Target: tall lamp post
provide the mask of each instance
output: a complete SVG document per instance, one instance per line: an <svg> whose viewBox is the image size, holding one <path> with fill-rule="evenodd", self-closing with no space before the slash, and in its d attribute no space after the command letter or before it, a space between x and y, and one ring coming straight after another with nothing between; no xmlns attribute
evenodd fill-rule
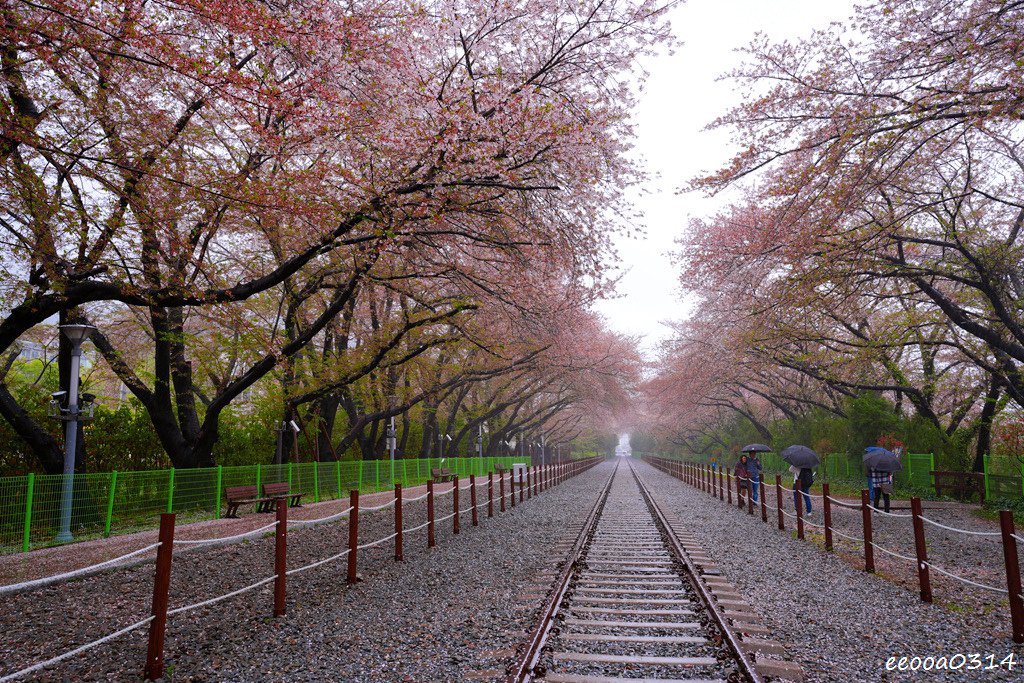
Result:
<svg viewBox="0 0 1024 683"><path fill-rule="evenodd" d="M81 418L78 399L80 376L81 345L97 328L91 325L79 324L67 324L59 327L72 344L70 376L66 408L59 408L59 418L66 421L65 434L65 453L63 475L62 498L59 530L55 540L59 542L67 542L72 540L71 525L78 424Z"/></svg>
<svg viewBox="0 0 1024 683"><path fill-rule="evenodd" d="M489 431L488 427L486 422L482 422L478 427L477 447L478 457L482 459L483 457L483 437L484 433L488 433Z"/></svg>

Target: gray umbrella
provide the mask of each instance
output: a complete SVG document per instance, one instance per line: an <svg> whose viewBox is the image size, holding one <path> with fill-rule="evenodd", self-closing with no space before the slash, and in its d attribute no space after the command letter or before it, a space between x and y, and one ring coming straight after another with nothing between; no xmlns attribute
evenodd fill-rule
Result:
<svg viewBox="0 0 1024 683"><path fill-rule="evenodd" d="M894 472L902 470L903 466L896 454L882 447L867 447L863 457L863 462L872 469L887 472Z"/></svg>
<svg viewBox="0 0 1024 683"><path fill-rule="evenodd" d="M793 445L783 450L780 454L782 459L795 467L802 468L811 468L820 464L820 458L817 453L808 447L801 445Z"/></svg>
<svg viewBox="0 0 1024 683"><path fill-rule="evenodd" d="M772 452L772 448L764 444L757 443L753 443L745 446L741 449L741 452L749 453Z"/></svg>

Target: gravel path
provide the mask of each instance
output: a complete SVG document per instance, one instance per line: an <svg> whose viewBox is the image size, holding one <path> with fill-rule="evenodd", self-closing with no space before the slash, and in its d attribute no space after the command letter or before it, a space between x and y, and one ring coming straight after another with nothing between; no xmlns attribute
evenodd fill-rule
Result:
<svg viewBox="0 0 1024 683"><path fill-rule="evenodd" d="M166 645L167 681L393 681L468 680L473 672L485 672L483 679L500 680L511 655L509 643L523 639L536 609L521 597L533 578L553 561L545 551L565 539L568 527L586 515L610 469L604 464L506 512L486 520L486 505L481 510L481 527L470 527L469 491L462 491L462 535L453 537L450 520L437 526L437 549L427 552L424 530L405 537L405 563L394 563L392 543L359 552L359 570L365 581L351 588L344 584L344 560L313 569L289 579L287 617L273 620L271 585L218 604L171 618ZM5 598L0 624L5 635L0 643L1 675L65 651L142 619L148 614L153 572L151 564ZM221 595L273 574L273 538L261 538L246 543L185 554L174 559L171 592L172 608ZM37 680L136 680L145 657L146 629L141 629L44 672ZM328 556L347 548L347 522L289 532L289 569ZM392 509L360 517L360 544L393 533ZM425 522L425 501L404 505L406 528ZM451 495L436 498L438 518L451 512ZM486 483L479 488L481 501L486 501Z"/></svg>
<svg viewBox="0 0 1024 683"><path fill-rule="evenodd" d="M912 590L884 578L893 565L876 552L876 561L883 576L866 574L838 554L830 554L777 529L773 509L767 526L758 514L752 517L643 463L637 469L661 504L692 524L692 532L719 565L727 578L738 586L764 618L776 639L786 643L793 658L802 664L808 681L906 681L1021 680L1024 667L1024 648L1010 641L1008 609L1004 605L983 614L974 609L949 609L940 602L930 605L920 602L914 582ZM1019 662L1012 673L1005 670L886 672L889 657L981 655L985 666L989 665L988 655L994 655L996 664L1012 652ZM986 540L943 539L929 528L929 548L934 544L936 565L972 569L971 577L979 577L978 564L992 560L982 548ZM890 522L908 522L902 518L881 523L880 542L897 544L906 540ZM950 519L941 515L957 514L945 510L931 514L961 526L985 527L985 520ZM945 583L933 585L937 598L947 590ZM813 521L822 522L817 504ZM899 549L912 555L913 544ZM843 518L837 518L834 525L843 529ZM990 577L995 586L1001 581Z"/></svg>

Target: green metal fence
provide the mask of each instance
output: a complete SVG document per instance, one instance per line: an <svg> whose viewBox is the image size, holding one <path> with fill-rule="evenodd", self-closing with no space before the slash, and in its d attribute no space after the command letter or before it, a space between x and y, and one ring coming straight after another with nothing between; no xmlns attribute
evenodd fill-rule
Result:
<svg viewBox="0 0 1024 683"><path fill-rule="evenodd" d="M72 510L72 534L79 541L156 527L160 512L177 512L180 523L219 518L224 508L223 492L227 487L288 482L292 491L303 493L307 501L316 502L344 497L353 489L366 493L392 489L397 482L405 486L421 485L429 478L431 468L446 467L461 478L473 474L484 477L497 463L507 467L524 459L517 457L467 458L379 460L223 467L181 470L132 471L74 475L74 494ZM59 522L63 475L31 475L0 478L0 553L11 553L57 544L54 540Z"/></svg>

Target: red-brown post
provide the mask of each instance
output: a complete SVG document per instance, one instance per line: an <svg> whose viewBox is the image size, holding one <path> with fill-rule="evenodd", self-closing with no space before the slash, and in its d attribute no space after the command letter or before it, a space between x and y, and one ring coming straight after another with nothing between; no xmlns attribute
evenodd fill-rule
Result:
<svg viewBox="0 0 1024 683"><path fill-rule="evenodd" d="M867 489L862 489L861 494L861 505L864 543L865 571L873 573L875 569L874 564L872 533L872 512L869 499L869 493Z"/></svg>
<svg viewBox="0 0 1024 683"><path fill-rule="evenodd" d="M531 499L531 470L532 470L531 466L527 465L526 468L526 495L527 499ZM535 479L535 472L534 477Z"/></svg>
<svg viewBox="0 0 1024 683"><path fill-rule="evenodd" d="M833 539L831 517L831 511L830 490L828 482L823 482L822 487L823 515L823 521L825 528L825 549L830 552L833 551Z"/></svg>
<svg viewBox="0 0 1024 683"><path fill-rule="evenodd" d="M460 493L459 486L459 479L457 474L452 481L453 509L454 514L453 519L453 534L460 534L460 502L459 497Z"/></svg>
<svg viewBox="0 0 1024 683"><path fill-rule="evenodd" d="M760 496L761 514L763 522L767 524L768 520L766 498L766 489L764 481L764 474L763 471L758 481Z"/></svg>
<svg viewBox="0 0 1024 683"><path fill-rule="evenodd" d="M519 490L519 501L521 504L524 500L524 484L522 474L520 475ZM528 465L526 469L528 475Z"/></svg>
<svg viewBox="0 0 1024 683"><path fill-rule="evenodd" d="M500 504L499 508L501 512L505 512L506 508L505 490L504 483L504 472L499 477L499 498Z"/></svg>
<svg viewBox="0 0 1024 683"><path fill-rule="evenodd" d="M427 515L428 519L427 532L428 549L435 546L435 525L434 502L434 489L432 480L427 480Z"/></svg>
<svg viewBox="0 0 1024 683"><path fill-rule="evenodd" d="M753 500L753 482L752 477L748 477L747 484L747 499L748 515L754 515Z"/></svg>
<svg viewBox="0 0 1024 683"><path fill-rule="evenodd" d="M488 472L488 516L489 518L493 517L494 512L493 485L493 472Z"/></svg>
<svg viewBox="0 0 1024 683"><path fill-rule="evenodd" d="M794 490L796 493L794 496L795 509L797 518L797 538L803 541L804 537L803 510L803 500L804 498L801 485L799 481L794 482Z"/></svg>
<svg viewBox="0 0 1024 683"><path fill-rule="evenodd" d="M154 680L164 677L164 645L169 597L169 589L173 551L173 544L175 524L175 513L163 513L160 518L159 539L160 544L157 553L151 612L153 619L150 625L147 657L144 673L146 680Z"/></svg>
<svg viewBox="0 0 1024 683"><path fill-rule="evenodd" d="M717 468L718 480L718 492L720 500L724 501L725 496L724 487L724 475L721 468Z"/></svg>
<svg viewBox="0 0 1024 683"><path fill-rule="evenodd" d="M514 509L516 502L515 470L509 472L510 482L509 481L510 489L510 497L511 507ZM521 489L520 494L521 496Z"/></svg>
<svg viewBox="0 0 1024 683"><path fill-rule="evenodd" d="M932 595L925 536L923 524L921 501L919 497L911 497L911 507L915 540L915 544L921 601L932 603Z"/></svg>
<svg viewBox="0 0 1024 683"><path fill-rule="evenodd" d="M736 484L736 488L737 504L738 508L742 510L744 503L741 493L743 485L741 476L736 475L735 478Z"/></svg>
<svg viewBox="0 0 1024 683"><path fill-rule="evenodd" d="M359 490L351 490L350 495L350 503L351 509L349 515L349 549L347 571L347 582L352 585L358 581L357 570L358 532Z"/></svg>
<svg viewBox="0 0 1024 683"><path fill-rule="evenodd" d="M395 483L395 509L394 513L395 529L395 561L403 561L403 520L402 497L402 487L400 483Z"/></svg>
<svg viewBox="0 0 1024 683"><path fill-rule="evenodd" d="M785 525L782 501L783 501L781 478L777 473L775 476L776 497L777 507L777 516L778 528L781 530L785 530Z"/></svg>
<svg viewBox="0 0 1024 683"><path fill-rule="evenodd" d="M1001 510L999 514L1006 572L1006 577L1011 615L1012 633L1012 638L1015 643L1024 643L1024 600L1021 596L1022 588L1017 546L1015 535L1014 520L1011 512L1007 510Z"/></svg>
<svg viewBox="0 0 1024 683"><path fill-rule="evenodd" d="M727 501L730 506L732 503L732 488L733 476L729 468L725 468L726 480L726 485Z"/></svg>
<svg viewBox="0 0 1024 683"><path fill-rule="evenodd" d="M287 515L288 499L280 496L276 501L275 554L274 608L274 617L284 616L286 612L287 538Z"/></svg>
<svg viewBox="0 0 1024 683"><path fill-rule="evenodd" d="M478 526L477 492L475 475L471 474L470 477L470 501L472 509L471 516L471 523L473 527Z"/></svg>

